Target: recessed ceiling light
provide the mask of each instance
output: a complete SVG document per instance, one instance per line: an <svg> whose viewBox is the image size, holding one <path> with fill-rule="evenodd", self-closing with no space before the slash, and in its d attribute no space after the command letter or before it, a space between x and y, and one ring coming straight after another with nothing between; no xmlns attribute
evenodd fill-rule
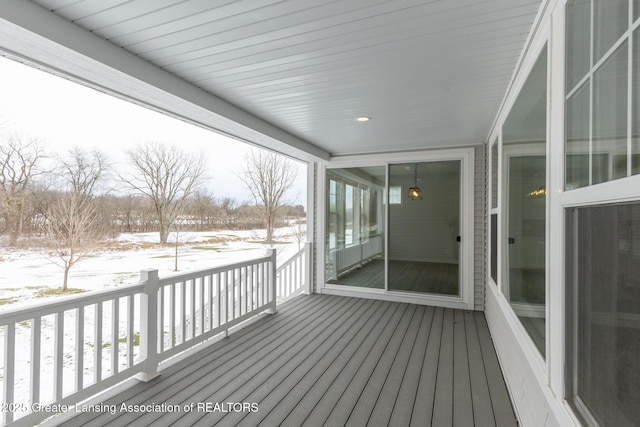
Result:
<svg viewBox="0 0 640 427"><path fill-rule="evenodd" d="M372 119L370 118L372 117L363 116L359 116L361 117L357 117L355 120L359 122L366 122Z"/></svg>

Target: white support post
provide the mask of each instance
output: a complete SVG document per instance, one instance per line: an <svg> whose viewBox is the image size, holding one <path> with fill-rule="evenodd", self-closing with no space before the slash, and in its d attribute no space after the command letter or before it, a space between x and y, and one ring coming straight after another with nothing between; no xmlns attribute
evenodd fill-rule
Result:
<svg viewBox="0 0 640 427"><path fill-rule="evenodd" d="M32 404L40 402L40 377L41 369L40 371L41 353L41 317L35 316L32 321L31 328L31 386L30 395Z"/></svg>
<svg viewBox="0 0 640 427"><path fill-rule="evenodd" d="M268 264L269 267L268 276L267 292L269 293L268 297L269 303L269 308L265 311L270 314L275 314L277 311L277 283L276 274L277 270L276 263L276 249L269 249L267 256L271 258Z"/></svg>
<svg viewBox="0 0 640 427"><path fill-rule="evenodd" d="M54 344L54 400L57 401L61 400L63 396L63 377L64 365L63 361L64 355L64 311L55 312L54 331L55 331Z"/></svg>
<svg viewBox="0 0 640 427"><path fill-rule="evenodd" d="M143 361L143 365L142 372L136 375L136 379L146 382L160 375L158 371L159 358L158 351L158 324L157 320L158 316L158 299L159 281L158 270L154 269L141 270L141 281L145 283L144 292L140 298L140 308L141 312L140 321L140 355Z"/></svg>
<svg viewBox="0 0 640 427"><path fill-rule="evenodd" d="M304 262L304 281L305 279L304 293L308 295L312 294L313 290L313 272L312 268L313 264L312 260L313 248L313 243L309 242L305 243Z"/></svg>
<svg viewBox="0 0 640 427"><path fill-rule="evenodd" d="M306 285L305 294L312 294L314 291L313 273L315 266L313 256L313 245L316 240L316 215L320 221L322 217L318 212L322 212L320 200L315 199L321 194L317 191L319 167L317 162L309 162L307 165L307 203L306 208L307 212L306 223L306 240L307 250L305 254L306 258L305 263Z"/></svg>
<svg viewBox="0 0 640 427"><path fill-rule="evenodd" d="M15 323L11 323L6 326L5 332L4 353L4 404L9 405L14 404L15 369L15 355L16 351L15 344ZM7 424L13 422L13 411L3 411L0 414L4 413L4 417L3 424Z"/></svg>

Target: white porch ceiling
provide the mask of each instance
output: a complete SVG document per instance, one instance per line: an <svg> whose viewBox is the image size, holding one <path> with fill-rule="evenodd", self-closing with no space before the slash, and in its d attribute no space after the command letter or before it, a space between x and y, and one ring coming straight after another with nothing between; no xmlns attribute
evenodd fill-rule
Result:
<svg viewBox="0 0 640 427"><path fill-rule="evenodd" d="M134 55L274 126L333 155L462 146L484 143L514 73L542 0L218 0L32 0L43 8L85 30L88 40L97 36ZM356 116L371 116L372 121L357 124Z"/></svg>

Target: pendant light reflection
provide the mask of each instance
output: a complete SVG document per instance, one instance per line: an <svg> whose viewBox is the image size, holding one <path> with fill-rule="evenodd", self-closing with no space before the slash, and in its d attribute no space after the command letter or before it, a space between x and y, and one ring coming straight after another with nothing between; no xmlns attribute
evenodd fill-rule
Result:
<svg viewBox="0 0 640 427"><path fill-rule="evenodd" d="M547 193L545 188L543 186L540 187L528 193L527 194L528 197L542 198L542 197L546 196Z"/></svg>
<svg viewBox="0 0 640 427"><path fill-rule="evenodd" d="M422 198L422 190L418 187L417 182L417 170L418 164L416 164L414 168L414 187L410 187L409 190L409 198L413 200L421 200Z"/></svg>

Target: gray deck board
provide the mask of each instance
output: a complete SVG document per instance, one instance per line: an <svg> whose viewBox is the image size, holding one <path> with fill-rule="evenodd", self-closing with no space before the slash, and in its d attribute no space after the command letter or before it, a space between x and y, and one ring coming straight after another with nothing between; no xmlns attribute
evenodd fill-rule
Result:
<svg viewBox="0 0 640 427"><path fill-rule="evenodd" d="M338 385L331 391L331 395L337 397L337 401L329 406L324 405L318 407L324 419L320 424L316 421L303 424L318 425L346 425L351 413L358 401L373 371L376 367L389 341L393 337L398 325L406 315L407 305L403 304L398 306L396 311L382 332L374 342L369 351L364 352L360 351L357 355L358 359L357 367L346 370L334 385Z"/></svg>
<svg viewBox="0 0 640 427"><path fill-rule="evenodd" d="M393 426L404 427L410 425L414 405L416 401L426 351L433 322L435 309L434 307L425 307L420 322L419 328L405 372L398 394L395 400L389 424Z"/></svg>
<svg viewBox="0 0 640 427"><path fill-rule="evenodd" d="M202 377L193 385L183 390L180 394L172 396L171 399L178 402L243 402L242 393L241 387L246 384L251 383L257 386L275 371L288 361L286 354L297 354L304 346L313 341L317 332L345 312L348 308L344 301L339 301L334 305L320 313L317 318L317 328L308 330L305 324L299 323L294 332L282 337L278 337L264 346L254 346L253 357L247 358L238 357L239 360L230 361L229 366L219 367L211 380L206 376ZM162 422L168 422L172 424L189 425L199 415L204 415L197 412L184 413L180 412L166 415L162 417ZM225 416L226 412L216 412L209 414L212 426Z"/></svg>
<svg viewBox="0 0 640 427"><path fill-rule="evenodd" d="M443 319L439 358L437 365L437 374L435 396L433 407L433 413L432 424L435 426L453 425L453 383L454 369L453 362L454 342L454 326L453 322L454 312L452 309L445 309Z"/></svg>
<svg viewBox="0 0 640 427"><path fill-rule="evenodd" d="M465 312L465 325L467 337L469 368L471 390L474 412L474 421L476 425L495 425L495 419L492 408L490 393L486 376L484 361L482 354L475 315L471 312Z"/></svg>
<svg viewBox="0 0 640 427"><path fill-rule="evenodd" d="M415 345L418 340L418 334L422 325L422 319L426 310L425 306L418 306L414 312L413 316L400 345L389 366L387 376L380 375L378 381L384 381L373 407L371 409L370 424L389 425L392 414L412 355Z"/></svg>
<svg viewBox="0 0 640 427"><path fill-rule="evenodd" d="M410 426L415 427L429 425L433 417L437 376L438 370L443 323L444 309L438 306L435 311L427 348L426 349L421 369L418 391L415 397L414 406L411 418Z"/></svg>
<svg viewBox="0 0 640 427"><path fill-rule="evenodd" d="M515 422L515 417L502 374L491 339L487 323L483 313L474 313L476 320L486 374L496 425L513 425Z"/></svg>
<svg viewBox="0 0 640 427"><path fill-rule="evenodd" d="M317 384L320 379L329 377L329 369L336 370L339 358L350 358L357 348L355 340L358 334L368 330L367 326L372 324L371 319L382 304L378 301L369 301L363 314L358 321L352 325L348 325L348 332L343 335L331 345L327 352L323 354L317 353L316 357L307 359L313 366L307 371L302 370L296 383L290 388L285 382L278 385L270 395L264 401L268 407L274 400L273 409L268 413L262 413L256 418L262 425L282 425L293 411L303 407L301 403L309 391ZM246 417L240 425L252 425ZM294 423L290 418L289 423Z"/></svg>
<svg viewBox="0 0 640 427"><path fill-rule="evenodd" d="M328 310L320 319L315 329L308 333L301 333L285 341L278 342L274 350L248 366L239 365L228 372L229 377L234 379L221 388L208 387L201 392L188 397L193 401L218 402L222 401L241 402L263 402L263 398L269 394L275 384L279 384L291 374L292 368L301 363L330 338L329 323L337 321L341 324L348 323L350 319L357 311L350 312L350 307L343 305ZM234 425L240 420L233 418L246 414L230 413L214 413L207 416L203 413L193 412L180 417L180 425L194 425L205 417L205 424L211 423L215 424L225 417L225 424ZM253 383L251 389L243 386L249 382Z"/></svg>
<svg viewBox="0 0 640 427"><path fill-rule="evenodd" d="M260 406L257 412L226 412L180 411L166 414L154 413L81 414L64 424L72 426L169 426L173 425L230 426L301 426L343 425L364 426L493 426L514 426L515 419L483 313L389 302L321 295L300 296L279 308L279 313L267 317L163 370L160 377L147 383L137 383L104 404L175 404L237 402L255 402Z"/></svg>
<svg viewBox="0 0 640 427"><path fill-rule="evenodd" d="M380 396L387 380L389 380L395 360L399 359L399 351L402 350L402 345L411 326L417 307L416 305L411 305L406 308L401 321L396 327L379 358L374 369L368 375L367 381L364 387L358 387L357 383L354 387L363 389L359 397L349 416L346 425L350 426L361 425L366 420L366 425L387 425L387 422L382 423L380 417L374 417L374 412L384 411L386 413L391 413L393 406L391 400L379 401ZM395 401L395 395L392 400ZM375 410L377 407L380 411Z"/></svg>
<svg viewBox="0 0 640 427"><path fill-rule="evenodd" d="M391 318L397 307L385 304L376 309L376 318L371 320L367 327L362 329L358 335L328 368L324 375L316 381L306 393L299 403L290 413L285 420L286 425L303 425L304 421L322 423L329 414L322 413L321 408L334 406L340 397L337 393L329 392L340 385L334 385L338 379L343 379L356 369L361 359L356 357L356 353L366 354L373 345L386 324Z"/></svg>
<svg viewBox="0 0 640 427"><path fill-rule="evenodd" d="M161 384L157 387L147 389L148 393L144 395L137 394L130 399L128 403L142 403L148 401L173 403L190 402L206 402L206 400L192 400L197 391L201 393L215 381L215 388L221 388L228 385L231 381L239 379L233 374L244 368L252 366L252 360L242 357L246 352L250 352L260 360L274 350L279 343L294 339L305 332L305 326L298 323L290 325L280 324L271 326L274 328L283 327L278 333L274 331L264 337L260 334L254 334L239 342L237 346L222 347L209 357L198 362L195 370L193 366L185 366L190 375L181 376L178 382ZM181 412L166 415L154 413L141 415L128 412L117 425L149 425L153 422L173 422L185 414ZM323 313L328 317L332 314L330 300L326 304L321 304L317 307L310 306L311 315ZM268 317L267 321L273 320ZM177 369L183 368L179 365Z"/></svg>
<svg viewBox="0 0 640 427"><path fill-rule="evenodd" d="M464 312L460 310L455 310L454 315L453 327L454 333L454 344L453 365L454 369L453 382L453 425L463 427L474 425L474 417L471 388L468 348L468 339L465 321Z"/></svg>

